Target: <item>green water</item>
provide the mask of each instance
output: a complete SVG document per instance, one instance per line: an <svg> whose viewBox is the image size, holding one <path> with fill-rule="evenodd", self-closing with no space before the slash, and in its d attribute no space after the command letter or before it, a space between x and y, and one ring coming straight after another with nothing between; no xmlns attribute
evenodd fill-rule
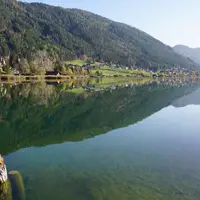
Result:
<svg viewBox="0 0 200 200"><path fill-rule="evenodd" d="M153 83L149 85L121 87L115 90L106 90L95 92L81 92L77 93L67 89L63 90L61 85L22 84L16 85L0 85L0 151L4 155L5 161L9 170L17 170L22 174L24 183L27 200L128 200L196 200L200 198L200 137L199 133L200 127L200 99L200 86L196 84L186 84L182 86L177 86Z"/></svg>

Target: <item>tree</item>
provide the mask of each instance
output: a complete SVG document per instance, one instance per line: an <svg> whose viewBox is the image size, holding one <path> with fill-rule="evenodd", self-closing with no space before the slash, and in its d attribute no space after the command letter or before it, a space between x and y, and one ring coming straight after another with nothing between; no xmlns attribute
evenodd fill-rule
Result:
<svg viewBox="0 0 200 200"><path fill-rule="evenodd" d="M65 74L66 72L66 68L63 66L62 65L60 71Z"/></svg>
<svg viewBox="0 0 200 200"><path fill-rule="evenodd" d="M98 71L96 71L96 75L98 76L102 76L102 73Z"/></svg>
<svg viewBox="0 0 200 200"><path fill-rule="evenodd" d="M21 73L27 74L31 73L31 68L27 60L23 58L22 58L20 62L20 69L19 69Z"/></svg>
<svg viewBox="0 0 200 200"><path fill-rule="evenodd" d="M92 61L89 59L87 59L86 62L88 65L92 64Z"/></svg>
<svg viewBox="0 0 200 200"><path fill-rule="evenodd" d="M8 74L12 74L12 68L10 66L6 65L5 64L2 68L5 73Z"/></svg>
<svg viewBox="0 0 200 200"><path fill-rule="evenodd" d="M61 71L61 70L63 66L61 62L62 61L57 60L54 64L55 67L54 68L55 71Z"/></svg>

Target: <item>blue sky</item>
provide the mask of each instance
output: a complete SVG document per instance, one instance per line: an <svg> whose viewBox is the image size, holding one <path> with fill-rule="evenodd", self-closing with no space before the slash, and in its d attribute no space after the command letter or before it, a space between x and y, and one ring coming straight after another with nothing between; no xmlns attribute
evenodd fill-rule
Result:
<svg viewBox="0 0 200 200"><path fill-rule="evenodd" d="M146 32L165 43L172 46L178 44L182 44L187 45L193 47L200 47L200 0L125 0L121 1L117 0L23 0L26 2L40 2L53 5L60 6L67 8L78 8L90 11L101 15L109 18L113 20L125 23L140 29Z"/></svg>

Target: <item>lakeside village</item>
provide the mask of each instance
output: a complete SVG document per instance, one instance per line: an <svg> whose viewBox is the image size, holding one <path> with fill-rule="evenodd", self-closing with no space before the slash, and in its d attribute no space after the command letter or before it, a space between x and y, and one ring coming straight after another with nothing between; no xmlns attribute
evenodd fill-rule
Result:
<svg viewBox="0 0 200 200"><path fill-rule="evenodd" d="M0 76L1 80L7 80L12 77L18 77L28 79L41 77L45 77L47 79L61 79L63 78L72 79L75 77L90 77L94 78L103 77L119 77L152 78L175 77L179 77L200 78L200 71L198 70L189 69L181 68L181 66L174 66L171 68L160 68L156 72L154 68L150 69L151 68L143 69L138 66L133 66L131 67L107 63L102 61L82 60L77 60L62 62L51 60L47 57L39 58L29 63L26 59L20 59L19 57L7 58L0 57Z"/></svg>

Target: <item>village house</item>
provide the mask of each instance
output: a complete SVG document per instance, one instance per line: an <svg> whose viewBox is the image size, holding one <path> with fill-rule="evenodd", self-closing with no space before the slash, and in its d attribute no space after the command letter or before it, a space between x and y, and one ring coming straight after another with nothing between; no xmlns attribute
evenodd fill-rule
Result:
<svg viewBox="0 0 200 200"><path fill-rule="evenodd" d="M94 68L94 67L87 64L85 64L81 67L85 70L90 70Z"/></svg>
<svg viewBox="0 0 200 200"><path fill-rule="evenodd" d="M75 65L71 64L66 65L69 67L75 67L73 66Z"/></svg>
<svg viewBox="0 0 200 200"><path fill-rule="evenodd" d="M47 71L45 75L48 76L58 76L62 75L62 73L58 71Z"/></svg>

